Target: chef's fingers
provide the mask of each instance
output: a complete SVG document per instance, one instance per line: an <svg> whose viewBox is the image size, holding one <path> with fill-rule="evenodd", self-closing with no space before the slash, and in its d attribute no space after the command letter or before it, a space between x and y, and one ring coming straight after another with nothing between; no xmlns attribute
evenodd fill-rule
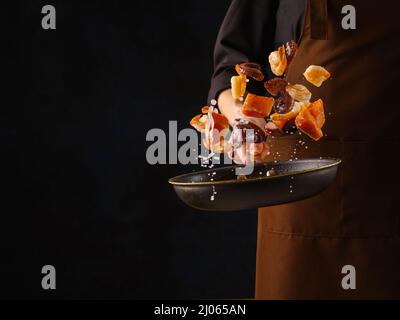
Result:
<svg viewBox="0 0 400 320"><path fill-rule="evenodd" d="M242 165L243 163L242 161L236 152L236 151L232 150L234 149L231 150L227 153L229 158L236 164L238 165Z"/></svg>
<svg viewBox="0 0 400 320"><path fill-rule="evenodd" d="M270 148L268 142L264 142L263 145L263 150L260 154L255 157L255 161L258 163L262 163L268 161L268 159L270 155Z"/></svg>
<svg viewBox="0 0 400 320"><path fill-rule="evenodd" d="M269 146L267 142L256 144L243 145L239 148L236 149L228 154L228 155L233 162L239 165L247 164L253 162L258 163L262 163L267 161L270 154L270 150Z"/></svg>
<svg viewBox="0 0 400 320"><path fill-rule="evenodd" d="M264 148L264 144L262 143L250 143L249 146L249 154L254 156L255 157L256 157L262 153Z"/></svg>

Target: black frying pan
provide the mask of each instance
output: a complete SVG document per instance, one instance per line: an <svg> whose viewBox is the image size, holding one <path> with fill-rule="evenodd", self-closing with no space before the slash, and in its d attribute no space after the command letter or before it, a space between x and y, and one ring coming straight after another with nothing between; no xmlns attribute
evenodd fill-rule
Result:
<svg viewBox="0 0 400 320"><path fill-rule="evenodd" d="M255 165L253 173L244 180L238 180L235 172L236 166L230 166L182 175L170 179L168 183L172 184L177 194L183 202L192 207L200 210L215 211L234 211L282 204L301 200L316 195L326 189L335 179L341 159L325 158L307 159L292 161L279 161Z"/></svg>

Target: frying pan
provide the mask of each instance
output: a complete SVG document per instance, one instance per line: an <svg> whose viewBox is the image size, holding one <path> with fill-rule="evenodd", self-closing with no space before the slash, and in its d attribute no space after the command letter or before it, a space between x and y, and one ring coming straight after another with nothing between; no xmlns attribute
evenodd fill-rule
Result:
<svg viewBox="0 0 400 320"><path fill-rule="evenodd" d="M293 161L277 161L254 165L253 173L244 180L238 180L235 170L239 166L230 166L186 174L169 179L169 183L172 184L179 198L188 205L196 209L208 211L235 211L270 206L298 201L316 195L326 189L334 180L341 160L333 158L319 158L317 159L305 159Z"/></svg>

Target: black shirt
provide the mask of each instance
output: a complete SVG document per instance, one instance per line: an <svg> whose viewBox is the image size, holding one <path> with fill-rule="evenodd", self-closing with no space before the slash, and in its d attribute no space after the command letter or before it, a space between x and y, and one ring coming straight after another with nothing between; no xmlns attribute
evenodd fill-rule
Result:
<svg viewBox="0 0 400 320"><path fill-rule="evenodd" d="M224 19L217 38L214 53L214 72L211 83L208 99L208 104L213 99L217 99L219 93L224 90L230 87L230 78L237 73L234 69L235 64L250 61L259 63L262 67L268 79L273 76L267 67L269 53L286 42L292 40L298 40L302 29L306 4L306 0L233 0ZM254 93L260 95L265 93L262 82L253 81L249 83L249 90Z"/></svg>

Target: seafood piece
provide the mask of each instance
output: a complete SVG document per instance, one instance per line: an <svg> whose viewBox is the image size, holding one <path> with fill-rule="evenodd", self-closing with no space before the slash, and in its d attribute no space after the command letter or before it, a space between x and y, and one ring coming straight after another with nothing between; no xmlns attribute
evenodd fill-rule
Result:
<svg viewBox="0 0 400 320"><path fill-rule="evenodd" d="M206 123L208 120L208 116L203 114L199 114L192 118L191 122L190 120L190 125L195 128L198 132L204 132L205 130Z"/></svg>
<svg viewBox="0 0 400 320"><path fill-rule="evenodd" d="M209 111L209 107L208 106L204 106L204 108L203 106L201 110L203 114L207 114Z"/></svg>
<svg viewBox="0 0 400 320"><path fill-rule="evenodd" d="M231 136L230 135L229 143L232 147L229 155L236 163L241 164L245 164L251 161L254 161L254 157L258 157L258 161L263 160L269 151L269 147L266 143L267 137L265 131L256 125L246 120L242 119L237 119L234 124Z"/></svg>
<svg viewBox="0 0 400 320"><path fill-rule="evenodd" d="M325 81L331 77L331 74L324 68L320 66L310 65L307 69L303 75L307 80L307 81L311 83L317 87L320 87L324 81Z"/></svg>
<svg viewBox="0 0 400 320"><path fill-rule="evenodd" d="M293 41L290 41L285 44L285 48L287 59L287 64L290 65L290 64L293 60L295 57L297 53L298 47L296 42L292 40Z"/></svg>
<svg viewBox="0 0 400 320"><path fill-rule="evenodd" d="M274 78L264 83L264 86L269 93L274 96L278 95L280 92L284 91L286 87L288 84L287 80L282 78Z"/></svg>
<svg viewBox="0 0 400 320"><path fill-rule="evenodd" d="M239 75L244 75L252 78L257 81L263 81L264 79L264 75L261 70L261 66L259 64L255 63L247 62L248 63L244 63L237 65L236 65L235 69Z"/></svg>
<svg viewBox="0 0 400 320"><path fill-rule="evenodd" d="M232 95L234 99L241 100L243 97L246 91L246 87L247 85L245 77L241 76L233 76L231 79L231 83Z"/></svg>
<svg viewBox="0 0 400 320"><path fill-rule="evenodd" d="M284 91L282 91L281 94L276 101L274 107L274 112L278 113L283 114L290 112L294 106L295 101L294 100L289 94L288 92Z"/></svg>
<svg viewBox="0 0 400 320"><path fill-rule="evenodd" d="M308 108L311 113L314 117L316 121L316 125L320 128L322 128L325 122L325 118L324 105L322 99L319 99L311 104Z"/></svg>
<svg viewBox="0 0 400 320"><path fill-rule="evenodd" d="M212 116L214 124L214 129L220 131L222 131L229 128L229 123L228 119L222 114L220 114L213 111Z"/></svg>
<svg viewBox="0 0 400 320"><path fill-rule="evenodd" d="M270 116L270 119L275 122L284 121L288 121L294 118L299 114L302 109L302 108L306 107L306 103L302 102L295 102L293 109L287 113L283 114L275 113Z"/></svg>
<svg viewBox="0 0 400 320"><path fill-rule="evenodd" d="M311 113L308 109L303 109L296 118L296 125L298 128L300 130L311 138L316 141L317 141L324 136L323 135L322 131L316 124L316 123L315 119Z"/></svg>
<svg viewBox="0 0 400 320"><path fill-rule="evenodd" d="M275 100L271 97L259 96L249 93L247 96L245 101L242 107L242 113L246 116L259 118L263 118L268 116L271 113L273 105L275 104Z"/></svg>
<svg viewBox="0 0 400 320"><path fill-rule="evenodd" d="M209 126L209 118L208 114L199 114L192 118L191 122L190 120L190 125L195 128L198 132L203 132L205 131L207 126ZM214 128L214 130L221 131L222 131L229 128L229 124L228 120L224 115L214 112L213 111L212 115L214 123L213 122ZM204 108L204 106L202 110L203 112Z"/></svg>
<svg viewBox="0 0 400 320"><path fill-rule="evenodd" d="M303 85L298 84L294 85L288 84L286 88L286 90L295 101L304 102L309 102L311 98L312 95L310 91Z"/></svg>
<svg viewBox="0 0 400 320"><path fill-rule="evenodd" d="M243 79L247 79L245 74L241 71L239 64L236 64L235 66L235 70L239 76L243 78Z"/></svg>
<svg viewBox="0 0 400 320"><path fill-rule="evenodd" d="M269 61L271 68L272 72L277 76L281 76L283 75L285 71L287 66L287 62L286 51L284 46L282 46L276 51L272 52L269 56Z"/></svg>
<svg viewBox="0 0 400 320"><path fill-rule="evenodd" d="M295 120L297 128L314 140L317 141L323 137L323 133L321 129L323 124L325 120L323 104L322 100L318 100L312 104L307 107L303 108L297 116Z"/></svg>
<svg viewBox="0 0 400 320"><path fill-rule="evenodd" d="M292 134L296 132L297 128L295 124L295 117L289 120L270 120L265 127L265 131L266 129L267 133L273 136L280 136L284 134Z"/></svg>
<svg viewBox="0 0 400 320"><path fill-rule="evenodd" d="M232 95L233 98L237 100L242 100L245 93L246 93L247 81L247 76L243 73L238 64L235 67L235 69L238 74L237 76L233 76L231 79Z"/></svg>
<svg viewBox="0 0 400 320"><path fill-rule="evenodd" d="M233 144L232 144L234 148L238 148L249 139L254 143L260 143L266 141L267 137L265 133L261 128L254 124L246 120L241 119L237 119L234 124L232 132Z"/></svg>
<svg viewBox="0 0 400 320"><path fill-rule="evenodd" d="M225 138L229 131L229 125L228 120L225 116L213 111L218 111L214 107L210 107L208 111L206 124L205 127L205 138L202 143L210 150L216 153L224 153L228 146L226 142L225 143Z"/></svg>

